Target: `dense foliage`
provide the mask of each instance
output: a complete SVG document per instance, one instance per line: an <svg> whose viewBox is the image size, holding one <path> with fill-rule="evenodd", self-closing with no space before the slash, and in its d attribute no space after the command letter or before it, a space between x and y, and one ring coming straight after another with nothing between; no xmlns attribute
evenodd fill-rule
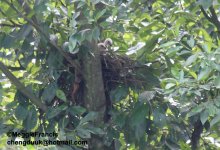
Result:
<svg viewBox="0 0 220 150"><path fill-rule="evenodd" d="M59 140L70 139L78 140L82 139L91 140L95 135L101 138L102 144L109 149L198 149L217 149L220 145L219 139L220 135L219 127L220 117L220 97L219 93L220 85L220 42L219 38L220 30L219 10L220 2L215 0L178 0L104 0L37 0L33 1L29 0L2 0L0 4L0 71L0 107L1 111L0 118L0 147L5 149L13 147L7 145L6 141L10 139L5 134L10 131L23 132L37 131L42 132L57 132ZM98 62L92 67L88 67L92 57L97 55L91 50L98 48L93 45L107 38L113 39L112 53L117 54L117 59L127 58L135 68L128 73L130 78L119 71L120 81L113 85L101 93L93 93L94 107L95 109L100 101L94 99L105 94L109 95L111 102L108 107L110 119L104 122L100 121L99 114L88 106L79 102L71 102L71 90L77 71L90 73L98 71ZM80 149L84 146L54 146L55 149ZM90 85L99 86L104 86L98 81L92 81ZM86 74L84 78L89 79L93 77ZM85 97L92 93L84 92ZM27 146L33 149L40 146ZM95 88L84 86L90 90ZM126 81L132 79L132 83ZM106 85L104 80L105 90Z"/></svg>

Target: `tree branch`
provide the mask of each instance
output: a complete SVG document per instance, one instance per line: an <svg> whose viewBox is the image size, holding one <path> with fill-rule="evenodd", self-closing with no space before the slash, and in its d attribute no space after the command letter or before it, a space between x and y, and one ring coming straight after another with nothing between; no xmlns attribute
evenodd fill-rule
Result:
<svg viewBox="0 0 220 150"><path fill-rule="evenodd" d="M213 21L213 23L217 28L219 32L220 30L220 23L218 19L217 15L214 9L213 5L211 6L210 6L209 10L210 10L212 17L211 17Z"/></svg>
<svg viewBox="0 0 220 150"><path fill-rule="evenodd" d="M47 110L47 106L43 103L42 104L41 100L32 93L17 79L7 68L1 61L0 64L0 70L2 70L2 71L7 77L16 87L20 92L30 99L31 103L32 102L38 107L45 112Z"/></svg>
<svg viewBox="0 0 220 150"><path fill-rule="evenodd" d="M80 73L81 73L80 66L76 61L73 61L71 57L66 53L65 53L63 49L56 44L50 40L50 39L40 27L37 22L33 22L35 21L28 18L24 15L16 8L15 7L12 3L10 3L6 0L3 1L6 3L13 9L21 16L30 24L40 33L42 34L49 43L51 46L55 47L66 60Z"/></svg>
<svg viewBox="0 0 220 150"><path fill-rule="evenodd" d="M202 6L200 6L200 8L203 14L206 18L207 19L211 22L212 22L210 15L209 17L208 15Z"/></svg>
<svg viewBox="0 0 220 150"><path fill-rule="evenodd" d="M18 26L14 24L1 23L0 22L0 27L20 27L20 25Z"/></svg>
<svg viewBox="0 0 220 150"><path fill-rule="evenodd" d="M24 70L26 69L21 66L19 67L7 66L8 69L14 71Z"/></svg>
<svg viewBox="0 0 220 150"><path fill-rule="evenodd" d="M211 13L210 17L206 12L202 6L200 6L200 8L203 14L208 21L215 25L219 33L220 31L220 23L217 16L213 6L210 6L209 9Z"/></svg>
<svg viewBox="0 0 220 150"><path fill-rule="evenodd" d="M21 27L21 25L14 22L13 20L9 19L9 23L10 21L14 26L15 27ZM0 12L3 13L1 14L7 18L7 16L0 8Z"/></svg>

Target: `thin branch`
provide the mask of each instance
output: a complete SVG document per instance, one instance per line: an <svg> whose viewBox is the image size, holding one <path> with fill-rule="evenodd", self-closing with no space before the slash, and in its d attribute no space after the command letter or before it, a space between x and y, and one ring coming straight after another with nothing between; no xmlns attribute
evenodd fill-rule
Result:
<svg viewBox="0 0 220 150"><path fill-rule="evenodd" d="M213 23L217 28L219 32L220 30L220 23L218 19L217 15L214 9L213 4L212 6L210 6L209 10L210 10L212 17Z"/></svg>
<svg viewBox="0 0 220 150"><path fill-rule="evenodd" d="M43 103L42 103L41 99L40 99L37 97L31 92L16 78L8 69L1 61L0 64L0 68L2 71L7 77L16 87L18 90L28 98L29 98L31 102L32 102L38 107L45 112L47 110L47 106Z"/></svg>
<svg viewBox="0 0 220 150"><path fill-rule="evenodd" d="M9 23L10 21L14 26L15 27L21 27L22 25L15 23L13 20L9 19ZM1 8L0 11L4 17L5 16L7 19L7 16L2 10Z"/></svg>
<svg viewBox="0 0 220 150"><path fill-rule="evenodd" d="M212 22L210 15L209 17L208 15L202 6L200 6L200 8L203 14L206 18L207 19L211 22Z"/></svg>
<svg viewBox="0 0 220 150"><path fill-rule="evenodd" d="M218 18L215 11L213 6L210 6L209 9L211 13L213 19L219 20L218 19Z"/></svg>
<svg viewBox="0 0 220 150"><path fill-rule="evenodd" d="M13 24L1 23L0 22L0 27L22 27L19 25L20 26Z"/></svg>
<svg viewBox="0 0 220 150"><path fill-rule="evenodd" d="M68 7L61 1L63 0L59 0L59 1L63 7Z"/></svg>
<svg viewBox="0 0 220 150"><path fill-rule="evenodd" d="M209 16L206 12L202 6L200 6L200 8L202 12L205 17L206 18L207 18L209 22L213 23L216 27L219 33L220 31L220 23L217 16L215 11L213 5L209 7L210 13L211 11L211 15Z"/></svg>
<svg viewBox="0 0 220 150"><path fill-rule="evenodd" d="M21 66L19 67L7 66L8 69L13 71L17 71L24 70L26 69Z"/></svg>

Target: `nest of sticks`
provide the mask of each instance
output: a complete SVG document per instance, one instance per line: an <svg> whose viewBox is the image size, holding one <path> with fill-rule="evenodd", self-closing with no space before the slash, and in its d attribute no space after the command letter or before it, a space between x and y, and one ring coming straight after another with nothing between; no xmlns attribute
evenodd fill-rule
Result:
<svg viewBox="0 0 220 150"><path fill-rule="evenodd" d="M151 82L153 82L154 87L155 85L156 80L158 80L152 73L152 69L145 65L140 65L137 61L133 60L126 55L120 55L115 52L109 51L101 51L101 55L100 53L101 58L102 70L104 86L105 90L108 94L113 90L119 86L123 86L129 88L131 88L137 90L142 90L147 88L151 86ZM63 72L59 78L58 81L58 86L64 91L67 96L68 99L72 99L71 97L72 87L74 80L74 69L73 67L71 72ZM81 98L83 93L82 88L81 90L82 85L80 85L78 90L77 97L78 101L81 102Z"/></svg>
<svg viewBox="0 0 220 150"><path fill-rule="evenodd" d="M116 53L104 52L102 52L101 55L102 70L104 83L106 90L110 91L112 90L119 85L132 86L132 87L141 88L146 82L137 77L137 69L138 71L137 63L133 60L129 58L129 57L125 55L123 56Z"/></svg>

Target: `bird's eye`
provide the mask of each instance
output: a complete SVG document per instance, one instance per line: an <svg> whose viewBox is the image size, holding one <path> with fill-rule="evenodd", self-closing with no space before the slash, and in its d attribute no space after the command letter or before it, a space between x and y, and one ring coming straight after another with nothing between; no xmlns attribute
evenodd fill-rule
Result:
<svg viewBox="0 0 220 150"><path fill-rule="evenodd" d="M109 43L107 44L112 45L112 42L110 41L107 42Z"/></svg>

